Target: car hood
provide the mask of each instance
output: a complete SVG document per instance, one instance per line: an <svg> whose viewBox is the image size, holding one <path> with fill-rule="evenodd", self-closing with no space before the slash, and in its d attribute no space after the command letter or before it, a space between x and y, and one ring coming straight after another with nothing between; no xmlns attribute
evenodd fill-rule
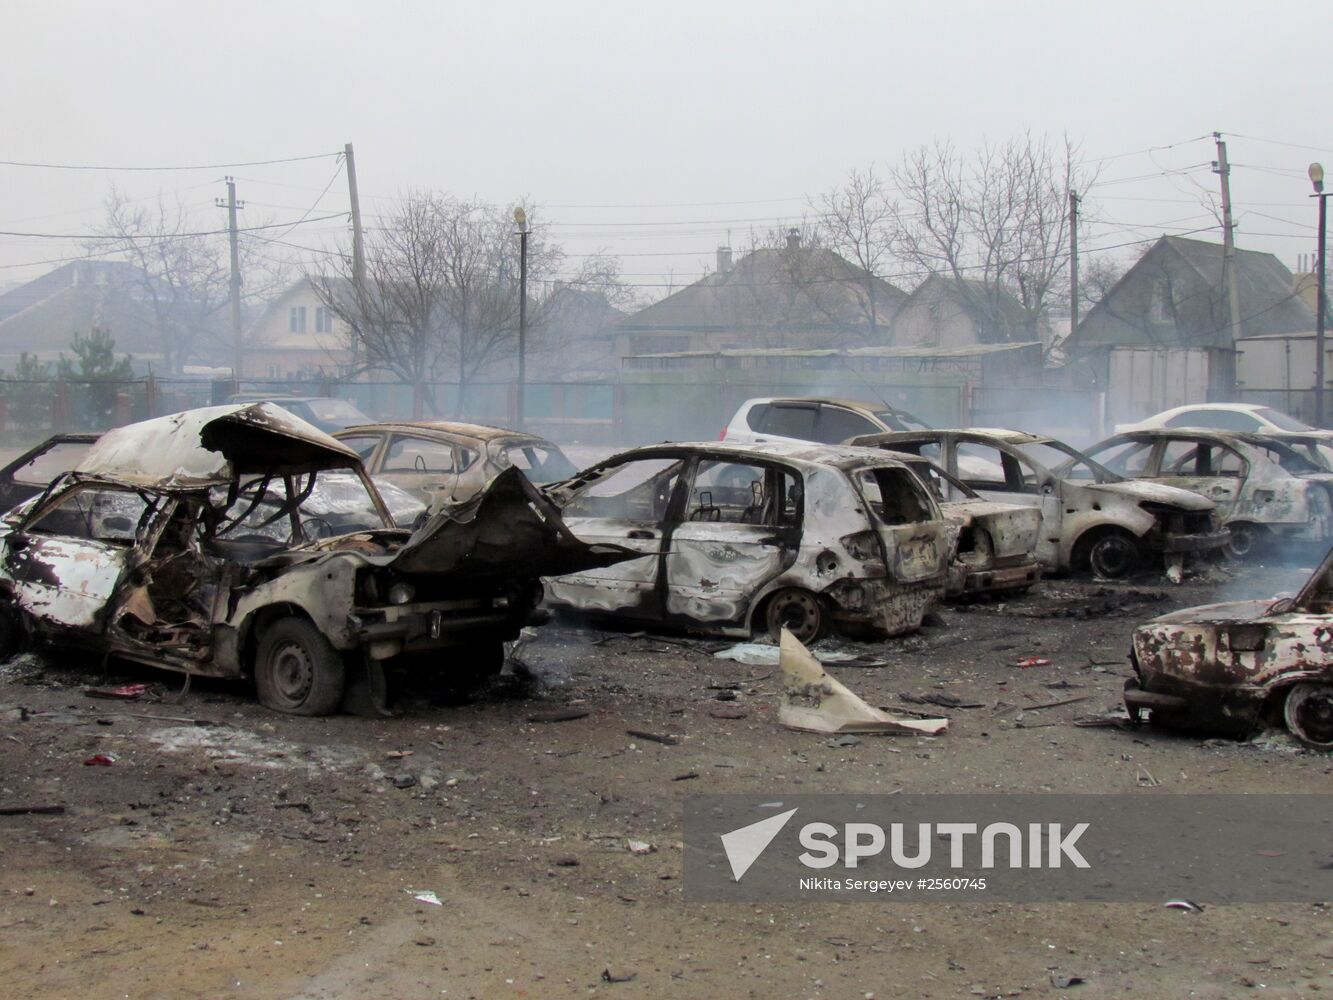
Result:
<svg viewBox="0 0 1333 1000"><path fill-rule="evenodd" d="M1203 512L1215 509L1216 503L1198 494L1181 488L1137 480L1125 480L1117 483L1076 484L1081 488L1092 492L1122 497L1136 503L1149 502L1171 505L1188 511Z"/></svg>
<svg viewBox="0 0 1333 1000"><path fill-rule="evenodd" d="M1267 616L1277 604L1282 603L1279 599L1258 599L1219 603L1188 608L1155 618L1141 628L1151 628L1155 626L1184 625L1192 624L1205 625L1223 624L1231 622L1249 622Z"/></svg>
<svg viewBox="0 0 1333 1000"><path fill-rule="evenodd" d="M492 479L486 489L465 502L440 508L410 536L404 546L383 562L407 574L464 573L479 583L553 576L608 566L644 554L618 546L585 543L567 529L556 506L539 492L517 468L507 468Z"/></svg>
<svg viewBox="0 0 1333 1000"><path fill-rule="evenodd" d="M357 453L298 417L273 403L252 403L194 409L109 430L86 452L75 472L161 490L225 486L244 474L292 475L330 469L354 469L360 464Z"/></svg>

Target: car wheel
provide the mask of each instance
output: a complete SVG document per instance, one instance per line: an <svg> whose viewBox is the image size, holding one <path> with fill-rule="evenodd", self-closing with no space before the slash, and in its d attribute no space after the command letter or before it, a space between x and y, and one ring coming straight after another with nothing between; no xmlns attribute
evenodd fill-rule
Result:
<svg viewBox="0 0 1333 1000"><path fill-rule="evenodd" d="M1284 721L1289 731L1301 741L1311 746L1323 749L1333 748L1333 684L1301 683L1291 687L1284 704Z"/></svg>
<svg viewBox="0 0 1333 1000"><path fill-rule="evenodd" d="M255 680L260 702L271 709L289 714L313 716L332 714L340 705L346 682L345 664L340 654L311 622L288 616L266 627L259 637L254 667Z"/></svg>
<svg viewBox="0 0 1333 1000"><path fill-rule="evenodd" d="M792 588L777 591L769 600L766 606L765 619L767 631L775 640L779 638L784 627L803 643L810 643L819 636L823 623L822 607L817 597L808 591Z"/></svg>
<svg viewBox="0 0 1333 1000"><path fill-rule="evenodd" d="M1110 531L1103 534L1093 541L1088 552L1089 566L1095 576L1105 579L1122 579L1129 576L1137 570L1142 559L1137 540L1131 535L1122 531Z"/></svg>
<svg viewBox="0 0 1333 1000"><path fill-rule="evenodd" d="M1235 523L1228 526L1230 534L1226 549L1228 555L1234 559L1241 561L1257 558L1263 549L1265 530L1258 525L1247 523Z"/></svg>

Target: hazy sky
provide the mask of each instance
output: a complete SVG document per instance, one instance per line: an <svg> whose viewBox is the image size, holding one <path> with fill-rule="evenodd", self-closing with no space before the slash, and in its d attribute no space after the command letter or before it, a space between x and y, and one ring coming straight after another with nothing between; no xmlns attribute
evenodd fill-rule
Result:
<svg viewBox="0 0 1333 1000"><path fill-rule="evenodd" d="M800 217L807 196L836 184L851 168L898 160L904 150L942 137L965 149L1028 131L1071 136L1100 167L1101 182L1084 200L1100 221L1083 240L1090 250L1213 224L1199 198L1217 189L1211 131L1227 134L1241 247L1275 251L1289 266L1314 247L1315 207L1304 171L1312 158L1333 161L1333 136L1319 110L1328 34L1308 5L1227 0L1084 3L959 2L803 3L487 3L209 2L6 0L0 49L0 159L74 165L158 166L212 164L329 154L315 161L192 171L76 171L0 166L0 230L62 234L88 231L112 182L133 198L180 197L205 229L224 225L222 174L237 175L243 225L347 211L347 187L333 154L352 141L367 215L407 188L435 188L506 204L525 195L542 206L569 250L624 253L624 272L647 299L702 273L718 243ZM33 277L74 251L69 242L0 235L0 283ZM346 229L334 220L299 226L281 237L304 246L331 245Z"/></svg>

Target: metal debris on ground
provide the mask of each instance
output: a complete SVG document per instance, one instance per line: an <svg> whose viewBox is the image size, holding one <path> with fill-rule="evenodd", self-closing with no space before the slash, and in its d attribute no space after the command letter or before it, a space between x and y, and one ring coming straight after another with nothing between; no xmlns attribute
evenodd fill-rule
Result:
<svg viewBox="0 0 1333 1000"><path fill-rule="evenodd" d="M1019 668L1028 668L1046 666L1051 665L1051 659L1035 656L1020 658L1014 665Z"/></svg>
<svg viewBox="0 0 1333 1000"><path fill-rule="evenodd" d="M638 855L646 855L656 852L656 847L649 843L644 841L629 838L626 842L627 849L633 854Z"/></svg>
<svg viewBox="0 0 1333 1000"><path fill-rule="evenodd" d="M784 628L781 634L781 654L780 665L783 693L777 720L786 728L803 731L830 733L894 733L914 735L936 735L947 730L949 720L942 718L921 719L893 715L871 706L829 675L806 647Z"/></svg>
<svg viewBox="0 0 1333 1000"><path fill-rule="evenodd" d="M109 766L115 763L119 759L116 755L109 753L98 753L89 757L82 762L86 766Z"/></svg>
<svg viewBox="0 0 1333 1000"><path fill-rule="evenodd" d="M714 653L714 658L730 660L752 666L774 666L779 664L781 652L779 646L760 642L748 642L733 645ZM887 661L846 650L815 646L808 651L821 663L827 665L866 667L887 667Z"/></svg>
<svg viewBox="0 0 1333 1000"><path fill-rule="evenodd" d="M658 734L639 730L629 729L625 732L629 736L668 746L675 746L680 744L680 739L674 736Z"/></svg>
<svg viewBox="0 0 1333 1000"><path fill-rule="evenodd" d="M626 975L617 975L610 972L609 968L605 968L601 975L601 981L608 983L623 983L633 981L636 977L637 973L630 973Z"/></svg>
<svg viewBox="0 0 1333 1000"><path fill-rule="evenodd" d="M923 695L918 695L908 692L899 692L899 697L902 701L912 704L931 704L948 708L962 708L967 709L985 707L985 703L967 700L945 693L930 693Z"/></svg>
<svg viewBox="0 0 1333 1000"><path fill-rule="evenodd" d="M590 713L586 710L558 710L548 712L538 713L527 717L528 723L552 723L576 720L587 717Z"/></svg>
<svg viewBox="0 0 1333 1000"><path fill-rule="evenodd" d="M1183 911L1199 913L1203 912L1204 907L1192 901L1184 899L1176 899L1167 901L1164 905L1164 908L1175 909Z"/></svg>
<svg viewBox="0 0 1333 1000"><path fill-rule="evenodd" d="M442 906L442 902L434 891L426 890L415 890L409 889L405 891L411 895L417 901L431 905Z"/></svg>
<svg viewBox="0 0 1333 1000"><path fill-rule="evenodd" d="M150 691L147 683L133 683L107 689L85 689L84 693L86 697L113 700L137 700Z"/></svg>

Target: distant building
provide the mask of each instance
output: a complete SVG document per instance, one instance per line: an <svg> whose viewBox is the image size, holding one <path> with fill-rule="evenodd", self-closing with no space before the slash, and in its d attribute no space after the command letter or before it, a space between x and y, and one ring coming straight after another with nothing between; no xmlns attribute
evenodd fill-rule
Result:
<svg viewBox="0 0 1333 1000"><path fill-rule="evenodd" d="M17 286L0 295L0 367L11 368L21 353L35 354L40 360L51 361L71 350L75 333L89 334L95 326L108 330L116 341L117 351L135 354L137 360L150 361L161 358L159 347L152 333L150 308L143 302L143 272L131 263L116 261L81 260L67 263L37 278Z"/></svg>
<svg viewBox="0 0 1333 1000"><path fill-rule="evenodd" d="M353 363L348 326L322 301L309 281L303 277L272 300L246 334L241 377L287 379L344 375Z"/></svg>
<svg viewBox="0 0 1333 1000"><path fill-rule="evenodd" d="M892 343L898 347L962 348L974 346L1025 343L1042 340L1040 325L1016 297L1001 287L970 279L961 279L935 274L925 279L907 298L894 317L892 327Z"/></svg>
<svg viewBox="0 0 1333 1000"><path fill-rule="evenodd" d="M715 272L622 320L615 328L616 357L679 351L711 351L754 348L843 348L886 345L893 315L906 298L905 292L825 248L803 246L799 234L791 230L784 247L756 249L734 261L730 247L719 247Z"/></svg>

